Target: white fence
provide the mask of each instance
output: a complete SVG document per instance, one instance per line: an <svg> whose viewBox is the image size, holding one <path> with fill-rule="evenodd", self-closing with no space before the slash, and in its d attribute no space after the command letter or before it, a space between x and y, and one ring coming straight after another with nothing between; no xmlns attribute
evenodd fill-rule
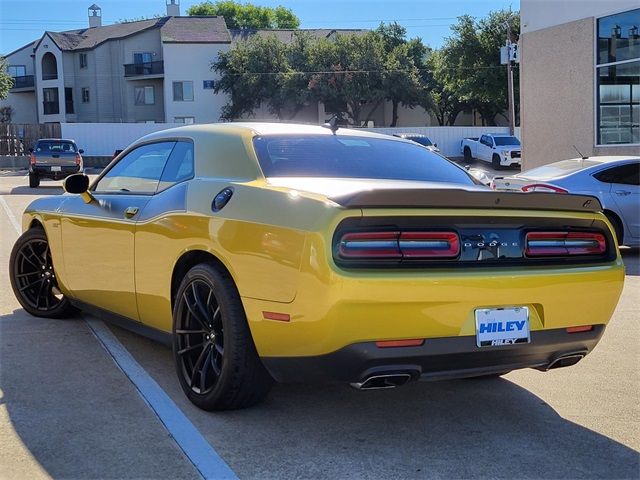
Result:
<svg viewBox="0 0 640 480"><path fill-rule="evenodd" d="M85 155L92 156L111 156L116 149L123 149L131 143L144 135L157 131L178 126L177 124L114 123L61 123L63 138L74 139L79 147L85 150ZM432 142L437 144L443 155L452 157L460 156L460 141L466 137L477 137L486 133L508 133L508 127L400 127L396 128L374 128L366 130L387 134L400 133L418 133L428 136ZM520 137L520 128L516 128L515 136Z"/></svg>
<svg viewBox="0 0 640 480"><path fill-rule="evenodd" d="M454 157L462 155L460 151L461 139L469 137L479 137L484 134L491 133L509 134L509 127L437 127L408 127L380 128L366 129L380 133L392 134L397 133L415 133L425 135L435 144L437 144L442 154L448 157ZM515 136L520 139L520 128L515 128Z"/></svg>

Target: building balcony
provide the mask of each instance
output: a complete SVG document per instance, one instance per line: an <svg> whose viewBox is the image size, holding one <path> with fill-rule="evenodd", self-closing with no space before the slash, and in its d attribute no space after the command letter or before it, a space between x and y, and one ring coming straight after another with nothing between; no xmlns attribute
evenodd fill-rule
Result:
<svg viewBox="0 0 640 480"><path fill-rule="evenodd" d="M147 78L151 76L158 77L162 77L164 74L164 61L155 61L151 62L128 64L124 65L125 72L124 77L143 77Z"/></svg>
<svg viewBox="0 0 640 480"><path fill-rule="evenodd" d="M35 89L35 79L33 75L23 76L13 77L13 85L11 91L31 91Z"/></svg>
<svg viewBox="0 0 640 480"><path fill-rule="evenodd" d="M60 114L59 103L57 102L49 102L45 101L44 103L43 101L43 111L44 115Z"/></svg>

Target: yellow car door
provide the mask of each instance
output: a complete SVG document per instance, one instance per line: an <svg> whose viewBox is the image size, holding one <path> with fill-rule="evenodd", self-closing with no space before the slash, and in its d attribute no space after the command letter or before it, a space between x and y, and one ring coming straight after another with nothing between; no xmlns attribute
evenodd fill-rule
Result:
<svg viewBox="0 0 640 480"><path fill-rule="evenodd" d="M70 197L62 206L61 219L61 231L63 255L68 288L76 299L93 306L139 321L135 290L134 255L134 240L136 224L141 212L157 189L165 164L175 144L167 141L142 145L126 154L101 175L91 188L93 199L88 204L79 196Z"/></svg>

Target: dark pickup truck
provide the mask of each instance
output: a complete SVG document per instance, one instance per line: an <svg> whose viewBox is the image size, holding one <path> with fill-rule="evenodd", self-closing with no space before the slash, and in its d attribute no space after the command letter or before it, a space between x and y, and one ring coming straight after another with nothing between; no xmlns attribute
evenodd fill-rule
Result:
<svg viewBox="0 0 640 480"><path fill-rule="evenodd" d="M59 139L40 139L30 151L31 152L29 170L29 187L34 188L39 186L41 178L48 178L58 180L65 178L69 175L83 171L83 160L81 155L84 151L78 148L73 140Z"/></svg>

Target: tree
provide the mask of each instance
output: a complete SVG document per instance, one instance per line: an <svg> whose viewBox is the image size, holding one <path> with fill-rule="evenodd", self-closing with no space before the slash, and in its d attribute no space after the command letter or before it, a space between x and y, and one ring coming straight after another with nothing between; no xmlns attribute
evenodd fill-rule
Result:
<svg viewBox="0 0 640 480"><path fill-rule="evenodd" d="M478 21L467 15L458 18L458 23L452 27L453 35L448 38L440 52L442 65L438 79L446 91L456 96L460 102L466 103L479 112L485 124L495 125L495 117L507 109L508 96L507 91L507 67L500 65L499 47L505 44L508 24L514 40L519 30L519 17L518 12L502 10L495 12L491 12L488 17ZM514 77L514 84L518 84L517 73Z"/></svg>
<svg viewBox="0 0 640 480"><path fill-rule="evenodd" d="M12 77L7 73L6 66L6 59L0 56L0 99L5 99L13 85L14 82Z"/></svg>
<svg viewBox="0 0 640 480"><path fill-rule="evenodd" d="M256 29L279 28L297 29L300 24L300 20L290 9L280 6L275 8L258 6L248 3L244 4L231 0L221 0L214 2L208 0L201 3L193 5L187 10L187 14L191 16L223 16L228 28L233 29Z"/></svg>
<svg viewBox="0 0 640 480"><path fill-rule="evenodd" d="M230 96L230 102L223 107L222 119L231 120L247 115L252 115L261 104L266 104L270 112L280 118L293 118L311 97L308 88L309 75L302 73L309 63L310 37L302 32L295 34L293 42L286 44L282 42L274 35L254 36L245 42L239 42L231 51L220 53L217 61L212 64L212 68L222 76L215 86L215 92L224 92Z"/></svg>
<svg viewBox="0 0 640 480"><path fill-rule="evenodd" d="M422 76L424 91L420 103L422 107L434 114L440 126L448 125L453 126L459 113L465 108L465 104L459 100L458 95L445 85L446 69L441 51L432 51L425 62L426 68Z"/></svg>
<svg viewBox="0 0 640 480"><path fill-rule="evenodd" d="M420 76L420 70L424 65L424 59L428 50L418 38L406 41L406 29L394 21L390 24L381 23L375 31L382 39L386 57L384 64L383 87L386 99L392 102L392 118L391 127L396 127L398 119L398 108L400 104L412 109L419 104L423 88Z"/></svg>
<svg viewBox="0 0 640 480"><path fill-rule="evenodd" d="M383 88L385 55L384 45L381 36L374 32L369 32L364 35L339 35L332 41L323 38L313 44L310 57L312 74L309 83L309 88L314 99L335 106L342 107L340 113L347 116L351 124L358 126L363 122L368 122L376 109L385 98L385 93ZM367 107L369 111L362 111Z"/></svg>

